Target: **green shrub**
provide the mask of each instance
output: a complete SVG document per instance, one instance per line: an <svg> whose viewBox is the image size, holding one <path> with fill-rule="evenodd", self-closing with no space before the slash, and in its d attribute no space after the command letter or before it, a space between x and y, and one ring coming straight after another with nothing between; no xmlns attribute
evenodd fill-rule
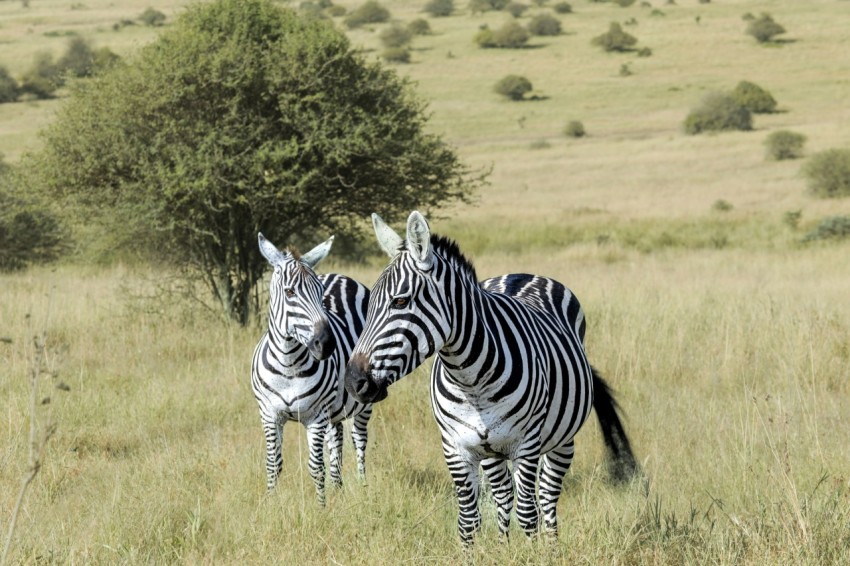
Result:
<svg viewBox="0 0 850 566"><path fill-rule="evenodd" d="M145 25L155 27L164 25L166 18L165 14L153 8L149 7L137 18Z"/></svg>
<svg viewBox="0 0 850 566"><path fill-rule="evenodd" d="M804 144L807 138L802 134L785 130L779 130L768 135L764 143L766 147L767 158L773 160L780 160L793 159L802 157Z"/></svg>
<svg viewBox="0 0 850 566"><path fill-rule="evenodd" d="M629 51L637 43L637 39L633 36L623 31L621 25L616 22L612 22L609 27L609 31L592 39L592 44L601 47L608 52L622 52Z"/></svg>
<svg viewBox="0 0 850 566"><path fill-rule="evenodd" d="M26 71L22 77L19 91L21 94L30 95L36 98L42 99L51 98L55 92L62 84L60 69L54 62L51 54L46 52L41 52L36 54L35 59L30 69Z"/></svg>
<svg viewBox="0 0 850 566"><path fill-rule="evenodd" d="M559 14L565 14L572 13L572 7L570 3L564 2L557 2L553 7L554 11Z"/></svg>
<svg viewBox="0 0 850 566"><path fill-rule="evenodd" d="M551 148L551 144L547 140L543 139L533 140L529 145L529 148L533 150L539 150Z"/></svg>
<svg viewBox="0 0 850 566"><path fill-rule="evenodd" d="M802 169L802 174L807 178L810 192L816 196L826 198L850 196L850 149L830 149L811 156Z"/></svg>
<svg viewBox="0 0 850 566"><path fill-rule="evenodd" d="M807 242L819 240L844 239L850 237L850 216L835 216L825 218L820 222L816 228L805 235L802 242Z"/></svg>
<svg viewBox="0 0 850 566"><path fill-rule="evenodd" d="M519 24L513 21L510 21L497 30L482 29L475 37L475 41L480 47L487 48L519 48L526 44L530 36L529 32Z"/></svg>
<svg viewBox="0 0 850 566"><path fill-rule="evenodd" d="M374 0L369 0L349 14L345 19L346 26L353 29L366 24L375 23L381 23L389 21L391 15L389 10Z"/></svg>
<svg viewBox="0 0 850 566"><path fill-rule="evenodd" d="M695 109L687 116L684 126L686 133L693 135L703 132L710 131L737 130L752 130L751 111L739 105L731 95L720 93L710 93L703 100L700 106Z"/></svg>
<svg viewBox="0 0 850 566"><path fill-rule="evenodd" d="M398 23L394 23L380 32L379 36L383 44L387 48L397 48L409 44L412 39L412 33L405 27Z"/></svg>
<svg viewBox="0 0 850 566"><path fill-rule="evenodd" d="M573 120L568 122L564 129L564 133L567 137L580 138L585 136L586 132L582 122L577 120Z"/></svg>
<svg viewBox="0 0 850 566"><path fill-rule="evenodd" d="M727 201L723 199L719 199L714 202L712 206L712 210L719 212L727 212L733 210L733 205Z"/></svg>
<svg viewBox="0 0 850 566"><path fill-rule="evenodd" d="M652 54L652 50L648 47L644 47L640 49L639 49L637 53L638 57L643 57L641 58L650 57Z"/></svg>
<svg viewBox="0 0 850 566"><path fill-rule="evenodd" d="M761 87L749 81L741 81L732 92L732 96L740 105L745 107L753 113L773 113L776 109L777 103L773 96L767 91Z"/></svg>
<svg viewBox="0 0 850 566"><path fill-rule="evenodd" d="M0 103L14 102L17 99L19 91L19 83L9 73L7 67L0 66Z"/></svg>
<svg viewBox="0 0 850 566"><path fill-rule="evenodd" d="M326 13L331 17L342 17L347 13L347 9L343 6L334 4L326 9Z"/></svg>
<svg viewBox="0 0 850 566"><path fill-rule="evenodd" d="M560 20L548 13L540 13L533 17L528 24L528 31L532 34L538 36L556 36L560 34L562 29Z"/></svg>
<svg viewBox="0 0 850 566"><path fill-rule="evenodd" d="M518 2L510 2L505 8L505 10L514 17L517 18L521 17L527 10L529 6L525 4Z"/></svg>
<svg viewBox="0 0 850 566"><path fill-rule="evenodd" d="M430 25L428 21L422 18L418 18L411 21L407 26L407 30L414 36L429 35L432 33Z"/></svg>
<svg viewBox="0 0 850 566"><path fill-rule="evenodd" d="M798 227L802 217L802 210L796 210L794 211L786 211L783 215L782 220L783 224L795 231Z"/></svg>
<svg viewBox="0 0 850 566"><path fill-rule="evenodd" d="M57 66L60 72L75 77L84 77L93 73L94 69L94 59L95 55L90 43L84 39L76 36L69 41L66 51L58 61Z"/></svg>
<svg viewBox="0 0 850 566"><path fill-rule="evenodd" d="M468 7L472 14L490 11L501 11L509 4L510 0L470 0Z"/></svg>
<svg viewBox="0 0 850 566"><path fill-rule="evenodd" d="M424 11L435 17L446 17L451 15L454 10L454 0L430 0L424 7Z"/></svg>
<svg viewBox="0 0 850 566"><path fill-rule="evenodd" d="M773 20L769 14L763 13L760 17L751 21L748 25L745 33L754 37L760 43L766 43L772 41L775 36L786 32L785 28Z"/></svg>
<svg viewBox="0 0 850 566"><path fill-rule="evenodd" d="M512 74L504 77L495 84L493 89L496 93L515 101L522 100L527 93L533 90L532 84L527 78L517 75Z"/></svg>
<svg viewBox="0 0 850 566"><path fill-rule="evenodd" d="M612 0L621 7L627 7L632 5L637 0Z"/></svg>
<svg viewBox="0 0 850 566"><path fill-rule="evenodd" d="M384 50L381 55L384 60L395 63L409 63L411 58L410 50L406 47L400 46L395 46L393 47L389 47Z"/></svg>

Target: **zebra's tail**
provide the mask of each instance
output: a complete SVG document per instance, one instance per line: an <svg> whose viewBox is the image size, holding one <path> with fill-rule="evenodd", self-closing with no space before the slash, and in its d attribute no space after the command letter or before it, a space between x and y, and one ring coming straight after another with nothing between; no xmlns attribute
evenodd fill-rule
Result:
<svg viewBox="0 0 850 566"><path fill-rule="evenodd" d="M595 368L591 368L593 380L593 404L595 408L607 450L609 459L608 467L611 478L615 483L624 483L629 481L639 472L639 467L632 451L629 441L618 414L619 406L614 397L612 390L599 374Z"/></svg>

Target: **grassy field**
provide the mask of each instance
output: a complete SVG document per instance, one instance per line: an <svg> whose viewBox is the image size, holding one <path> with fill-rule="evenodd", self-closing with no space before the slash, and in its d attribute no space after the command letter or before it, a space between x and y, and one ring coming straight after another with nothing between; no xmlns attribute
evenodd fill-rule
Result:
<svg viewBox="0 0 850 566"><path fill-rule="evenodd" d="M330 493L326 509L316 508L301 427L286 428L284 472L277 490L266 495L261 431L249 382L250 355L262 329L233 327L179 298L145 298L166 273L136 266L90 267L72 262L0 278L0 518L4 532L26 465L28 442L28 385L34 333L46 331L51 376L42 379L40 417L58 424L41 470L25 499L12 552L12 562L92 564L138 563L479 564L833 564L850 562L850 403L850 257L846 243L800 244L803 234L825 216L850 213L850 199L821 201L806 195L800 161L766 162L762 143L769 132L787 128L807 135L806 153L850 145L849 1L727 0L701 4L694 0L625 7L574 0L574 13L561 17L565 33L521 50L480 50L471 42L480 25L500 26L505 14L469 14L461 2L451 18L430 19L434 35L415 39L412 64L396 67L431 105L431 128L453 144L467 163L494 170L474 205L454 206L432 222L433 230L456 238L484 277L516 270L558 277L576 292L589 316L588 353L617 390L646 479L622 489L606 484L601 439L592 421L580 434L559 510L562 530L558 541L527 540L514 524L509 545L498 542L494 509L486 503L483 533L471 553L461 552L455 532L456 504L427 399L427 367L396 385L372 418L366 485L356 481L351 445L346 446L344 489ZM68 2L30 0L30 6L0 0L0 63L19 75L39 49L60 54L70 31L126 56L157 33L139 25L114 32L112 23L136 16L149 5L131 0ZM774 94L784 112L755 118L755 131L689 138L680 129L685 116L707 91L733 88L741 79L756 82ZM0 150L11 163L39 144L36 135L60 101L0 105ZM652 57L604 53L589 44L613 20L639 22L625 28L653 51ZM768 11L788 30L786 42L766 48L744 34L743 13ZM509 72L528 76L540 100L508 103L491 92L492 84ZM372 284L384 263L378 258L366 264L323 264ZM354 44L376 58L381 50L377 27L349 32ZM394 16L404 22L421 16L422 2L386 1ZM589 137L569 140L560 131L573 118L584 122ZM802 211L800 227L782 222L789 211ZM174 15L184 2L156 8ZM733 206L725 212L713 206L720 199ZM618 76L624 62L635 74Z"/></svg>

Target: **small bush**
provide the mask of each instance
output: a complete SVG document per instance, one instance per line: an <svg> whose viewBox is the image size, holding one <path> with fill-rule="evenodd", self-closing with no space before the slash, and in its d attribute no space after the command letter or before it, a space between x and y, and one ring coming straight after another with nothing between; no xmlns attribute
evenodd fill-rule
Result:
<svg viewBox="0 0 850 566"><path fill-rule="evenodd" d="M32 66L26 71L22 77L19 91L21 94L30 95L36 98L43 99L51 98L55 92L62 84L60 69L54 62L51 54L46 52L37 53Z"/></svg>
<svg viewBox="0 0 850 566"><path fill-rule="evenodd" d="M343 6L334 4L326 9L326 13L332 18L341 17L347 14L347 9Z"/></svg>
<svg viewBox="0 0 850 566"><path fill-rule="evenodd" d="M733 210L733 205L727 201L723 199L717 199L712 205L712 210L719 212L727 212Z"/></svg>
<svg viewBox="0 0 850 566"><path fill-rule="evenodd" d="M637 0L612 0L621 7L628 7L632 5Z"/></svg>
<svg viewBox="0 0 850 566"><path fill-rule="evenodd" d="M381 56L385 61L396 63L409 63L411 58L410 50L406 47L389 47L383 51Z"/></svg>
<svg viewBox="0 0 850 566"><path fill-rule="evenodd" d="M829 198L850 196L850 149L830 149L818 153L810 157L807 163L802 167L802 174L807 178L810 193L818 197Z"/></svg>
<svg viewBox="0 0 850 566"><path fill-rule="evenodd" d="M745 107L753 113L773 113L776 109L777 103L773 96L767 91L761 87L749 81L741 81L732 92L732 96L740 105Z"/></svg>
<svg viewBox="0 0 850 566"><path fill-rule="evenodd" d="M850 237L850 216L834 216L823 219L814 230L810 231L803 239L803 242L807 242L821 240L844 239Z"/></svg>
<svg viewBox="0 0 850 566"><path fill-rule="evenodd" d="M782 222L792 230L796 230L798 227L802 217L802 210L796 210L794 211L786 211L783 215Z"/></svg>
<svg viewBox="0 0 850 566"><path fill-rule="evenodd" d="M413 20L407 25L407 29L411 34L415 36L430 35L432 32L430 25L428 21L422 18L418 18Z"/></svg>
<svg viewBox="0 0 850 566"><path fill-rule="evenodd" d="M504 9L515 18L519 18L528 10L529 6L525 4L517 2L510 2Z"/></svg>
<svg viewBox="0 0 850 566"><path fill-rule="evenodd" d="M766 137L764 144L766 147L767 158L773 160L779 160L794 159L802 157L803 153L803 147L807 137L802 134L786 130L774 131Z"/></svg>
<svg viewBox="0 0 850 566"><path fill-rule="evenodd" d="M631 76L634 72L632 71L629 63L622 63L619 70L619 75L623 77Z"/></svg>
<svg viewBox="0 0 850 566"><path fill-rule="evenodd" d="M388 48L395 48L405 46L412 40L412 33L405 27L397 23L395 23L381 31L379 36L384 46Z"/></svg>
<svg viewBox="0 0 850 566"><path fill-rule="evenodd" d="M495 84L493 89L496 93L516 101L522 100L527 93L533 90L532 84L527 78L517 75L507 75L500 80Z"/></svg>
<svg viewBox="0 0 850 566"><path fill-rule="evenodd" d="M567 137L580 138L585 136L586 132L582 122L577 120L573 120L568 122L564 129L564 133Z"/></svg>
<svg viewBox="0 0 850 566"><path fill-rule="evenodd" d="M742 19L743 21L747 21L748 22L753 21L756 19L754 15L752 13L748 12L744 14L743 13Z"/></svg>
<svg viewBox="0 0 850 566"><path fill-rule="evenodd" d="M509 4L510 0L470 0L469 5L469 9L472 14L490 11L501 11Z"/></svg>
<svg viewBox="0 0 850 566"><path fill-rule="evenodd" d="M745 33L754 37L760 43L764 43L771 42L775 36L786 32L785 28L773 20L771 16L765 13L758 18L751 21L747 27Z"/></svg>
<svg viewBox="0 0 850 566"><path fill-rule="evenodd" d="M529 32L515 21L510 21L497 30L482 29L475 37L475 41L480 47L487 48L520 48L526 44L530 36Z"/></svg>
<svg viewBox="0 0 850 566"><path fill-rule="evenodd" d="M529 148L533 150L539 150L551 148L551 144L547 140L543 139L533 140L529 145Z"/></svg>
<svg viewBox="0 0 850 566"><path fill-rule="evenodd" d="M638 57L643 57L641 58L650 57L652 54L652 50L648 47L644 47L640 49L639 49L637 53Z"/></svg>
<svg viewBox="0 0 850 566"><path fill-rule="evenodd" d="M528 31L532 34L538 36L556 36L560 34L562 29L560 20L548 13L542 13L534 16L528 24Z"/></svg>
<svg viewBox="0 0 850 566"><path fill-rule="evenodd" d="M70 40L66 51L58 61L57 66L60 72L76 77L83 77L91 75L94 70L94 51L89 42L84 39L79 37L75 37Z"/></svg>
<svg viewBox="0 0 850 566"><path fill-rule="evenodd" d="M705 97L700 106L693 110L687 117L684 125L686 133L693 135L708 131L739 130L752 130L751 112L739 105L731 95L720 93L711 93Z"/></svg>
<svg viewBox="0 0 850 566"><path fill-rule="evenodd" d="M137 18L145 25L155 27L164 25L166 18L165 14L153 8L149 7Z"/></svg>
<svg viewBox="0 0 850 566"><path fill-rule="evenodd" d="M616 22L612 22L609 27L609 31L592 39L592 44L601 47L608 52L622 52L629 51L637 43L637 39L633 36L623 31L621 25Z"/></svg>
<svg viewBox="0 0 850 566"><path fill-rule="evenodd" d="M345 19L346 26L351 29L359 27L366 24L375 23L381 23L389 21L391 15L389 10L374 0L369 0L349 14Z"/></svg>
<svg viewBox="0 0 850 566"><path fill-rule="evenodd" d="M14 102L17 99L19 91L19 84L9 73L7 67L0 66L0 103Z"/></svg>
<svg viewBox="0 0 850 566"><path fill-rule="evenodd" d="M454 10L454 0L430 0L424 7L425 12L435 17L446 17L451 15Z"/></svg>
<svg viewBox="0 0 850 566"><path fill-rule="evenodd" d="M561 14L565 14L572 13L572 5L566 2L558 2L552 7L555 13Z"/></svg>

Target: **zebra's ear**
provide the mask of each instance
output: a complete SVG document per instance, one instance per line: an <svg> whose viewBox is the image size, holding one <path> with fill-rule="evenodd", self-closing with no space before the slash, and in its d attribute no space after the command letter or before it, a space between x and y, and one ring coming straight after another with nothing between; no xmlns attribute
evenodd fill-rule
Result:
<svg viewBox="0 0 850 566"><path fill-rule="evenodd" d="M419 267L423 269L427 269L431 267L433 258L430 237L430 229L427 220L417 211L413 211L408 218L407 229L407 249L411 254Z"/></svg>
<svg viewBox="0 0 850 566"><path fill-rule="evenodd" d="M262 233L258 233L258 242L261 253L267 260L270 264L275 265L283 260L285 256L277 247L264 237Z"/></svg>
<svg viewBox="0 0 850 566"><path fill-rule="evenodd" d="M315 247L311 250L301 255L300 261L312 269L326 257L330 251L335 236L331 236L329 239Z"/></svg>
<svg viewBox="0 0 850 566"><path fill-rule="evenodd" d="M372 219L373 227L380 247L390 258L394 258L400 251L403 240L390 226L385 223L377 213L372 213Z"/></svg>

